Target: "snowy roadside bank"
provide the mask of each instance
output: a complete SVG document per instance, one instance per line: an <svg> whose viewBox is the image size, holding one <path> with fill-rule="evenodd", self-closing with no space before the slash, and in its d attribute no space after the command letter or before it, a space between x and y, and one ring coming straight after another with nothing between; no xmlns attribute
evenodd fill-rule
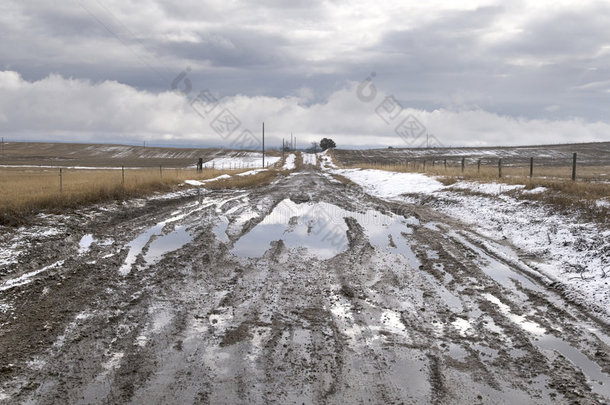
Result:
<svg viewBox="0 0 610 405"><path fill-rule="evenodd" d="M593 222L585 222L576 215L567 215L554 212L553 208L539 201L529 200L528 195L546 191L537 189L525 191L524 186L493 183L459 182L450 186L445 186L434 178L418 173L399 173L368 169L335 169L330 172L341 175L359 185L368 193L377 197L424 204L471 226L481 235L501 242L507 240L519 250L519 257L530 267L549 279L559 281L567 290L567 295L576 296L593 310L603 310L606 317L610 315L610 228Z"/></svg>

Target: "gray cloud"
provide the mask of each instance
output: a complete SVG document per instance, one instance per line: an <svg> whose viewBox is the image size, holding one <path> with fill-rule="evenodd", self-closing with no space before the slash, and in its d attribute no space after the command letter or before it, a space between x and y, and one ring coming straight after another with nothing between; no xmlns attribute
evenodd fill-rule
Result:
<svg viewBox="0 0 610 405"><path fill-rule="evenodd" d="M264 111L253 112L246 100L270 100L283 105L283 116L306 127L293 129L313 134L327 134L327 128L317 126L310 114L318 111L334 130L344 133L365 128L353 144L391 143L385 128L370 124L375 117L374 113L355 127L337 123L335 116L353 120L354 106L337 102L337 95L374 71L378 90L394 95L401 103L426 117L486 117L484 122L508 125L514 129L536 121L540 139L523 138L524 142L540 143L546 138L540 128L568 122L574 136L581 136L574 123L583 123L582 139L599 139L596 123L607 122L607 105L610 83L610 7L598 2L582 2L577 5L558 5L548 0L529 4L518 2L471 1L442 6L432 3L386 2L373 5L364 1L339 2L266 0L255 5L242 1L228 3L188 0L176 4L163 0L135 4L116 0L83 0L73 3L29 2L8 1L0 5L0 58L3 70L18 72L26 83L49 83L48 75L56 73L58 81L74 78L78 86L97 86L136 98L151 94L163 99L173 78L188 65L194 90L211 89L218 97L244 102L236 107L248 122L266 118ZM102 121L98 124L115 137L155 136L160 132L140 121L112 112L115 127L106 128ZM22 114L7 108L0 129L3 133L22 134L32 130ZM64 120L44 120L47 131L69 135L70 131L91 131L95 128L82 128L73 116L74 126ZM488 136L475 130L476 125L459 124L477 133L477 142L499 141L492 132L502 133L504 128L488 129ZM435 132L449 143L472 143L472 136ZM178 126L160 131L188 139L195 126ZM14 93L15 103L24 106L33 103L25 93ZM172 113L166 110L171 103L158 108L174 120L185 112ZM111 80L128 86L128 93L108 84ZM133 122L115 122L116 117Z"/></svg>

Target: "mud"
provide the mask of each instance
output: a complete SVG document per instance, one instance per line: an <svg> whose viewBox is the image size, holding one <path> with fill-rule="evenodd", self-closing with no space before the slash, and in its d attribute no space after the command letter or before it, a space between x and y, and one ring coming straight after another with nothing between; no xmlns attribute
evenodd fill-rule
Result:
<svg viewBox="0 0 610 405"><path fill-rule="evenodd" d="M14 262L0 268L0 392L0 403L473 403L610 403L610 342L608 325L562 297L561 293L481 247L482 236L427 207L382 201L352 190L313 169L283 177L273 184L253 190L183 192L161 198L86 209L67 216L41 216L34 227L3 231L1 242L21 252Z"/></svg>

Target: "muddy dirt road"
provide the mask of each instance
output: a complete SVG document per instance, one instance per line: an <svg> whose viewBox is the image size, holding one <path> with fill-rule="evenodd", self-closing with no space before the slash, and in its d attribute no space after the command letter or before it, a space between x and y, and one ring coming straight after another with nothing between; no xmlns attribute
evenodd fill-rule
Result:
<svg viewBox="0 0 610 405"><path fill-rule="evenodd" d="M0 403L299 403L610 403L610 342L608 326L562 296L562 292L527 274L512 247L485 239L451 219L425 207L378 200L319 171L307 170L279 178L271 185L248 191L188 191L154 199L88 209L69 216L42 216L39 225L22 229L19 233L4 232L0 242L21 252L17 263L3 264L0 281Z"/></svg>

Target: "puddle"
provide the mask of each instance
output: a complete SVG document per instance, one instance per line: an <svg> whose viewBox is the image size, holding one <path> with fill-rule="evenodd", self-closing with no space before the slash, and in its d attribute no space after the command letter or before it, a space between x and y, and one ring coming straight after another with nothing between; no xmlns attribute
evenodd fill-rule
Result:
<svg viewBox="0 0 610 405"><path fill-rule="evenodd" d="M229 222L226 216L221 216L219 222L214 226L212 230L218 240L222 242L227 243L229 242L229 239L227 233L226 233Z"/></svg>
<svg viewBox="0 0 610 405"><path fill-rule="evenodd" d="M328 259L347 249L347 226L342 216L345 211L334 205L326 203L319 203L313 204L309 203L297 204L287 199L279 203L270 214L266 217L249 232L238 240L232 250L233 254L242 257L261 257L269 249L271 241L283 240L285 246L289 248L303 247L310 254L322 259Z"/></svg>
<svg viewBox="0 0 610 405"><path fill-rule="evenodd" d="M463 347L459 345L454 343L449 343L448 348L446 355L447 355L457 361L462 362L467 358L469 354Z"/></svg>
<svg viewBox="0 0 610 405"><path fill-rule="evenodd" d="M188 231L187 231L185 226L178 226L175 230L168 234L161 236L153 241L150 245L144 259L147 265L154 264L165 254L179 249L194 239Z"/></svg>
<svg viewBox="0 0 610 405"><path fill-rule="evenodd" d="M540 293L558 308L566 308L565 302L561 298L545 289L525 275L516 272L505 264L494 259L481 249L471 243L463 237L455 232L449 234L461 243L474 251L480 257L484 259L479 266L486 275L509 290L525 302L528 301L528 297L520 291L517 290L515 281L519 282L521 286L533 291ZM590 332L606 344L610 345L610 336L600 330L589 321L580 321L579 325ZM500 250L509 257L514 256L514 253L503 246Z"/></svg>
<svg viewBox="0 0 610 405"><path fill-rule="evenodd" d="M430 274L425 272L422 272L427 281L434 287L434 291L438 293L444 303L450 308L459 312L463 312L463 306L461 301L458 297L448 290L445 286L438 282L436 278Z"/></svg>
<svg viewBox="0 0 610 405"><path fill-rule="evenodd" d="M141 253L152 237L158 235L160 237L151 243L145 258L146 264L150 264L166 253L180 248L192 240L191 236L186 230L184 226L179 226L173 231L166 235L162 235L162 231L166 224L177 221L188 214L183 214L169 220L161 222L149 228L138 236L127 245L129 251L124 263L119 270L119 274L124 275L129 274L138 257Z"/></svg>
<svg viewBox="0 0 610 405"><path fill-rule="evenodd" d="M323 202L297 204L286 198L276 206L273 211L249 232L237 241L232 251L235 255L242 257L261 257L269 248L272 241L282 240L287 248L295 248L302 247L310 254L322 259L328 259L347 249L347 226L345 222L345 217L351 217L357 220L363 228L371 244L389 253L402 255L408 259L409 263L417 268L419 263L405 236L412 233L411 225L420 223L416 218L405 219L401 217L385 215L373 210L369 210L364 213L350 212L335 205Z"/></svg>
<svg viewBox="0 0 610 405"><path fill-rule="evenodd" d="M581 369L583 373L589 380L592 391L606 398L610 398L610 376L604 373L599 365L592 361L579 350L575 348L565 341L554 336L550 335L546 335L535 341L536 345L545 351L556 351L572 362L575 366Z"/></svg>
<svg viewBox="0 0 610 405"><path fill-rule="evenodd" d="M129 274L134 263L144 247L148 242L152 236L156 234L160 234L166 222L162 222L145 231L128 244L129 250L128 255L124 263L119 270L120 275L125 275Z"/></svg>
<svg viewBox="0 0 610 405"><path fill-rule="evenodd" d="M491 294L485 294L484 297L498 306L502 312L513 322L532 334L536 336L531 342L539 347L548 358L549 352L557 352L567 359L580 369L589 380L592 390L598 394L610 398L610 376L606 375L598 364L592 361L584 354L579 350L564 340L546 333L546 330L534 322L526 320L524 316L513 314L508 306Z"/></svg>
<svg viewBox="0 0 610 405"><path fill-rule="evenodd" d="M92 244L95 240L92 234L87 234L83 236L79 242L79 254L82 254L88 252Z"/></svg>

